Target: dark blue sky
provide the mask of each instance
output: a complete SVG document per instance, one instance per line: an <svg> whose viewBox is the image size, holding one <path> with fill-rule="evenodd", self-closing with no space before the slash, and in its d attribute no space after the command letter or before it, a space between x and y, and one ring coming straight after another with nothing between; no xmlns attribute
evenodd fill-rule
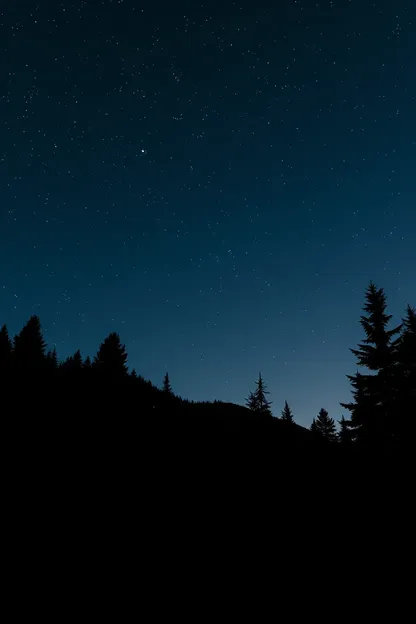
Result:
<svg viewBox="0 0 416 624"><path fill-rule="evenodd" d="M62 359L78 349L92 357L108 332L118 331L129 352L129 365L158 385L168 369L175 392L192 399L219 399L243 403L260 370L268 386L276 416L287 399L299 423L307 425L323 406L338 420L343 412L338 402L350 400L350 387L345 375L357 370L350 350L363 338L359 322L365 289L371 279L387 291L390 310L399 322L406 303L416 304L416 175L416 4L402 1L179 2L91 1L53 2L16 0L2 4L0 16L0 319L14 335L34 312L40 315L46 339Z"/></svg>

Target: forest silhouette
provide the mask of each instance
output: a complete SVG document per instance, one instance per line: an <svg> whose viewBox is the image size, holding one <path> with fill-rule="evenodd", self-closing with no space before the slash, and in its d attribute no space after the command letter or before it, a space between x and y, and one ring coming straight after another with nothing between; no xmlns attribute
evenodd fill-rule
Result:
<svg viewBox="0 0 416 624"><path fill-rule="evenodd" d="M110 454L135 445L139 448L152 443L160 449L185 449L198 455L202 449L212 456L224 454L229 457L234 453L272 458L282 454L311 451L316 455L328 453L345 457L369 450L385 451L400 450L413 443L416 412L416 311L408 304L400 324L388 329L392 316L387 313L387 299L384 290L371 282L365 293L365 302L360 322L365 335L357 348L351 349L361 370L349 376L353 400L339 404L349 412L349 417L342 416L337 424L323 407L313 418L310 429L299 426L291 408L286 400L279 416L273 416L266 385L260 373L243 406L219 401L194 402L176 395L167 372L159 388L136 372L128 369L126 349L117 332L110 333L102 343L93 359L83 358L80 349L63 361L59 361L56 349L47 350L39 317L32 316L18 334L12 339L5 324L0 331L0 378L2 382L4 405L8 405L24 428L38 439L51 441L55 434L62 444L75 443L79 446L83 440L97 449L101 443Z"/></svg>

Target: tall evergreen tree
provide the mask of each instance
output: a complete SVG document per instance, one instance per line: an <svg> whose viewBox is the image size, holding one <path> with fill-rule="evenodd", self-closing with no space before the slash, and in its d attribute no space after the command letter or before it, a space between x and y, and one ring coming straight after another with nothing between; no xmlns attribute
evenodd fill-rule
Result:
<svg viewBox="0 0 416 624"><path fill-rule="evenodd" d="M335 442L337 439L336 429L334 419L330 418L327 411L323 407L316 418L314 418L310 429L315 436L322 440L326 442Z"/></svg>
<svg viewBox="0 0 416 624"><path fill-rule="evenodd" d="M33 315L14 339L14 359L18 369L22 372L30 370L31 372L39 371L44 368L46 360L45 354L46 346L42 333L40 320L37 315Z"/></svg>
<svg viewBox="0 0 416 624"><path fill-rule="evenodd" d="M382 288L378 288L372 281L366 290L366 302L363 309L367 312L368 316L361 315L360 323L365 332L366 336L363 342L359 344L359 349L351 349L351 352L357 357L358 365L363 366L373 371L385 370L391 367L395 362L395 357L400 339L398 338L393 341L393 337L400 333L401 329L401 325L390 330L387 329L387 324L392 320L392 315L386 315L387 302L387 298Z"/></svg>
<svg viewBox="0 0 416 624"><path fill-rule="evenodd" d="M266 386L262 378L261 373L259 373L259 377L256 382L256 388L254 391L250 392L249 396L246 400L246 405L249 409L258 413L266 414L271 416L272 414L270 407L272 403L266 399L266 395L270 393L266 390Z"/></svg>
<svg viewBox="0 0 416 624"><path fill-rule="evenodd" d="M286 421L292 423L294 423L294 417L291 409L286 400L285 404L283 409L281 413L281 420Z"/></svg>
<svg viewBox="0 0 416 624"><path fill-rule="evenodd" d="M380 422L378 405L372 390L373 384L377 383L377 379L373 375L363 374L357 371L355 375L346 375L351 382L352 388L353 401L346 403L341 403L342 406L350 411L352 415L349 421L349 426L353 441L357 441L361 444L370 444L376 442L380 435L376 433L378 429L378 423Z"/></svg>
<svg viewBox="0 0 416 624"><path fill-rule="evenodd" d="M108 336L101 344L93 362L93 367L96 372L101 375L103 374L117 381L118 380L126 378L127 374L127 355L125 347L126 346L121 343L119 335L115 332L111 332Z"/></svg>
<svg viewBox="0 0 416 624"><path fill-rule="evenodd" d="M400 337L393 339L401 332L401 325L390 330L387 327L393 316L386 314L387 299L383 289L370 282L365 294L366 301L364 309L368 316L361 315L360 323L365 333L366 337L357 349L351 349L352 353L356 356L358 365L366 368L371 372L367 374L346 375L352 382L354 402L340 404L351 412L351 424L354 430L357 442L373 444L390 438L393 430L392 421L395 411L394 406L397 400L397 390L395 386L395 375Z"/></svg>
<svg viewBox="0 0 416 624"><path fill-rule="evenodd" d="M169 396L173 396L173 393L168 373L167 371L166 373L163 380L163 386L162 390L165 395Z"/></svg>

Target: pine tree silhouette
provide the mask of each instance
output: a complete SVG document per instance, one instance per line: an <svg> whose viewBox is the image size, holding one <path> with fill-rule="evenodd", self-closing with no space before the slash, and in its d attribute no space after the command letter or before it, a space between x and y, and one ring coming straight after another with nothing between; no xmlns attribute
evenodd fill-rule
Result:
<svg viewBox="0 0 416 624"><path fill-rule="evenodd" d="M333 419L329 417L328 413L323 407L319 413L316 419L314 417L312 424L310 428L311 432L320 439L326 442L335 442L337 438L335 423Z"/></svg>
<svg viewBox="0 0 416 624"><path fill-rule="evenodd" d="M317 438L319 437L319 433L317 425L316 420L317 419L313 418L312 423L310 427L310 430L314 437Z"/></svg>
<svg viewBox="0 0 416 624"><path fill-rule="evenodd" d="M266 395L269 394L260 373L259 372L259 377L256 382L256 389L250 393L246 401L246 406L251 410L258 413L266 414L272 416L272 413L270 407L272 403L266 399Z"/></svg>
<svg viewBox="0 0 416 624"><path fill-rule="evenodd" d="M73 361L74 367L76 370L81 370L83 367L83 362L81 353L79 349L74 353L73 357Z"/></svg>
<svg viewBox="0 0 416 624"><path fill-rule="evenodd" d="M79 349L72 355L68 357L61 365L61 369L64 373L74 375L80 375L84 367L81 353Z"/></svg>
<svg viewBox="0 0 416 624"><path fill-rule="evenodd" d="M386 328L393 316L386 314L387 300L383 288L377 288L371 281L365 293L366 301L364 309L368 316L361 316L360 323L366 334L365 340L358 345L360 349L349 349L357 358L357 364L368 369L371 373L365 374L347 375L353 387L354 402L340 404L351 412L351 425L354 430L354 435L358 443L372 444L384 441L392 435L393 428L394 406L397 396L395 385L395 376L400 338L393 339L401 330L401 325L390 330Z"/></svg>
<svg viewBox="0 0 416 624"><path fill-rule="evenodd" d="M352 388L353 402L340 404L351 412L354 416L348 421L353 438L355 441L357 432L359 429L359 441L363 443L367 438L371 440L374 428L373 422L377 417L377 407L375 404L374 397L371 391L371 384L374 383L374 375L364 375L357 370L356 375L346 375L351 382ZM359 426L353 423L360 423Z"/></svg>
<svg viewBox="0 0 416 624"><path fill-rule="evenodd" d="M163 393L168 396L173 396L173 393L168 373L166 371L166 373L163 380Z"/></svg>
<svg viewBox="0 0 416 624"><path fill-rule="evenodd" d="M285 404L283 409L281 413L281 420L286 421L292 423L294 423L294 417L291 409L286 400Z"/></svg>
<svg viewBox="0 0 416 624"><path fill-rule="evenodd" d="M39 372L45 367L46 359L45 355L46 345L42 335L40 319L37 315L33 315L14 339L14 360L21 373L31 371L32 374L35 371Z"/></svg>
<svg viewBox="0 0 416 624"><path fill-rule="evenodd" d="M373 371L378 371L386 369L395 364L395 357L400 338L392 341L393 336L399 334L401 330L401 325L391 330L387 330L387 326L393 315L386 315L387 299L383 289L377 288L373 282L371 282L366 292L366 302L364 309L368 314L368 316L361 315L360 323L364 330L366 335L364 342L359 344L359 349L350 349L353 354L357 356L358 365L363 366Z"/></svg>
<svg viewBox="0 0 416 624"><path fill-rule="evenodd" d="M120 337L116 332L112 332L108 336L101 344L93 362L93 369L101 376L111 377L114 381L118 381L127 378L127 355L125 345L121 344Z"/></svg>
<svg viewBox="0 0 416 624"><path fill-rule="evenodd" d="M256 396L254 391L250 391L249 395L246 400L246 405L249 409L253 411L257 411L257 403Z"/></svg>

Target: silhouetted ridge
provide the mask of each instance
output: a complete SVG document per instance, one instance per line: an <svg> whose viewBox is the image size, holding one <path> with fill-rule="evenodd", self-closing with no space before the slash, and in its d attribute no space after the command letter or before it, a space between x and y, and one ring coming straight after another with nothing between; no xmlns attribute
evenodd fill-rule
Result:
<svg viewBox="0 0 416 624"><path fill-rule="evenodd" d="M129 372L127 351L118 334L112 331L99 346L96 355L83 357L80 350L60 362L55 348L47 350L39 317L32 316L12 341L5 324L0 329L0 376L10 412L5 427L21 427L23 436L42 445L59 443L88 448L92 452L104 447L110 453L128 448L140 448L144 454L152 448L156 454L163 449L166 456L194 453L213 458L233 453L252 459L274 458L292 453L309 451L323 455L356 456L360 449L368 452L398 449L413 445L416 410L416 316L415 309L408 305L401 323L389 330L391 315L387 314L387 299L383 290L370 283L365 295L364 314L360 322L366 337L353 352L361 370L350 376L354 400L341 404L352 413L350 419L341 416L338 432L334 420L323 407L314 419L309 430L296 424L292 409L286 400L279 418L273 416L266 384L260 372L245 406L224 402L194 402L175 395L169 374L165 374L160 389L133 370Z"/></svg>

